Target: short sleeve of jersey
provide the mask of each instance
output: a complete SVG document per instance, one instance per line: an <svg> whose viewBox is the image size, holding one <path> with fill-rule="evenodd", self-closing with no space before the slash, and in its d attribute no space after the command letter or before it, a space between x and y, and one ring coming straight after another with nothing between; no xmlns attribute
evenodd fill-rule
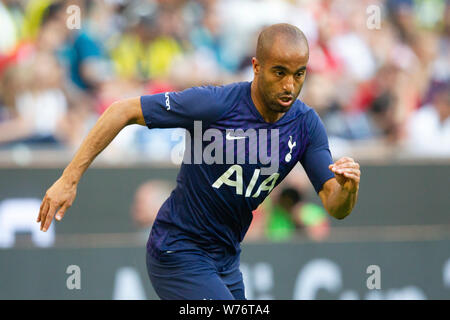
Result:
<svg viewBox="0 0 450 320"><path fill-rule="evenodd" d="M178 92L169 92L151 95L147 95L141 96L141 106L146 125L150 128L175 128L177 127L189 129L193 127L194 121L202 121L203 128L222 117L232 106L238 95L239 91L236 85L228 85L226 86L214 86L194 87Z"/></svg>
<svg viewBox="0 0 450 320"><path fill-rule="evenodd" d="M333 163L331 153L329 148L328 139L325 128L318 114L312 109L307 113L306 123L308 131L309 142L307 147L300 160L300 161L317 193L322 189L324 183L328 180L334 177L334 173L327 167Z"/></svg>

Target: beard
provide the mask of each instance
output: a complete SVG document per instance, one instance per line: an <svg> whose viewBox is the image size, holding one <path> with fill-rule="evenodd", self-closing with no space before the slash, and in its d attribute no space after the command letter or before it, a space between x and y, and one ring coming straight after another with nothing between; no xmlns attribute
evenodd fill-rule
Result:
<svg viewBox="0 0 450 320"><path fill-rule="evenodd" d="M279 90L274 90L271 85L272 84L267 84L263 76L259 80L259 90L262 101L268 110L277 113L284 113L288 111L292 106L300 93L302 85L297 92L279 92Z"/></svg>
<svg viewBox="0 0 450 320"><path fill-rule="evenodd" d="M280 113L284 113L288 111L291 107L295 101L298 95L291 94L289 95L291 98L290 103L286 104L284 103L280 103L280 97L285 95L287 94L275 94L267 95L263 90L262 92L263 102L266 106L269 109L273 112Z"/></svg>

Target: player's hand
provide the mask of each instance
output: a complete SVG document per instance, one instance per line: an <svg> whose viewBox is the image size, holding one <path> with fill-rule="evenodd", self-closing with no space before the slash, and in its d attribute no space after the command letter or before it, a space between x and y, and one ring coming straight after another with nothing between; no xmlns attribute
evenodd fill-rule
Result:
<svg viewBox="0 0 450 320"><path fill-rule="evenodd" d="M329 166L329 168L335 175L337 181L341 186L345 190L351 193L357 192L359 188L360 176L361 172L360 171L360 165L351 158L344 157Z"/></svg>
<svg viewBox="0 0 450 320"><path fill-rule="evenodd" d="M56 213L56 220L60 221L63 218L66 211L72 204L76 196L77 185L70 182L62 176L48 189L44 197L42 202L37 220L38 223L41 223L40 230L46 232L48 229Z"/></svg>

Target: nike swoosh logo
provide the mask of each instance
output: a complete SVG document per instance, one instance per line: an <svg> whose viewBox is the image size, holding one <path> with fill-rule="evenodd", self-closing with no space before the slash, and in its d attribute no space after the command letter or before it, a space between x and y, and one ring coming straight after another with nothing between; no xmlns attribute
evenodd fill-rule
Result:
<svg viewBox="0 0 450 320"><path fill-rule="evenodd" d="M226 139L229 140L233 140L244 139L248 137L246 136L231 136L231 134L229 131L226 136Z"/></svg>

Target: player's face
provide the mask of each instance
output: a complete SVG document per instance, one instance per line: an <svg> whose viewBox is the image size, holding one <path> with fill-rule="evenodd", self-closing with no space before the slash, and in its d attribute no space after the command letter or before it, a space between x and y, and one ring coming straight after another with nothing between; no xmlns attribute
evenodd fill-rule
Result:
<svg viewBox="0 0 450 320"><path fill-rule="evenodd" d="M304 83L306 72L306 66L309 56L308 49L305 45L285 44L277 43L277 40L268 51L263 63L261 64L254 58L255 77L258 77L258 90L266 108L273 112L282 113L287 112L298 96Z"/></svg>

